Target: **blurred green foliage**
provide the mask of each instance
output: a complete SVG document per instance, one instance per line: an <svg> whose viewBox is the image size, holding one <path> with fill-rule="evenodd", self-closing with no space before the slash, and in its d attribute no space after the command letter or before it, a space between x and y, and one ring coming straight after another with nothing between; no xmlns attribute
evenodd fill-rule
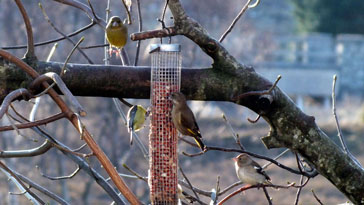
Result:
<svg viewBox="0 0 364 205"><path fill-rule="evenodd" d="M364 34L364 0L304 0L306 1L298 0L292 0L294 7L294 15L298 23L298 32L323 32L335 34L344 33L351 33Z"/></svg>

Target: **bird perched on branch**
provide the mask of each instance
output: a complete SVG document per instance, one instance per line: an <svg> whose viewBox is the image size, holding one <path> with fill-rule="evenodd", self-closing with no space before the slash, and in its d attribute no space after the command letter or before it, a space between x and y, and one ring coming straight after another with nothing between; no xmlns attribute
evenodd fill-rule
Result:
<svg viewBox="0 0 364 205"><path fill-rule="evenodd" d="M175 92L171 94L171 99L173 103L172 114L172 121L175 126L179 132L183 135L185 135L190 136L194 138L197 144L201 149L203 151L205 151L206 147L202 141L202 137L199 128L197 124L193 113L186 103L186 99L184 95L179 92Z"/></svg>
<svg viewBox="0 0 364 205"><path fill-rule="evenodd" d="M130 134L130 143L132 146L133 140L133 132L136 132L143 128L143 124L144 124L146 118L149 114L145 108L141 105L133 105L129 110L127 116L127 123L128 131Z"/></svg>
<svg viewBox="0 0 364 205"><path fill-rule="evenodd" d="M253 185L264 184L273 184L269 181L271 181L270 177L264 172L261 166L247 155L247 154L243 153L232 159L235 161L235 165L236 173L239 179L243 182L247 184Z"/></svg>
<svg viewBox="0 0 364 205"><path fill-rule="evenodd" d="M112 16L114 17L111 17L106 27L106 35L107 39L111 46L113 46L119 49L122 49L125 45L127 42L128 34L128 30L126 25L122 22L121 18L117 16Z"/></svg>

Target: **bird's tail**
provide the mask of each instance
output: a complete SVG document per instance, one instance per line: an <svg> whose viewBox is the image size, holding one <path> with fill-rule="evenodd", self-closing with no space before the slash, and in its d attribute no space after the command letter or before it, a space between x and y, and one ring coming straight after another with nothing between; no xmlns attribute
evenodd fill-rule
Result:
<svg viewBox="0 0 364 205"><path fill-rule="evenodd" d="M194 138L197 144L203 152L204 150L205 152L206 147L202 141L201 136L194 136Z"/></svg>

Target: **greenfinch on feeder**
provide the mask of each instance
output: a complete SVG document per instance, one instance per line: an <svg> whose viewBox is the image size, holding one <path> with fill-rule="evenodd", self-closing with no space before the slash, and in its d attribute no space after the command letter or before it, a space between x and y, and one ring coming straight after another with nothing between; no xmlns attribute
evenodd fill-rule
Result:
<svg viewBox="0 0 364 205"><path fill-rule="evenodd" d="M185 135L190 136L194 138L197 144L201 149L203 151L205 151L206 147L202 141L202 137L199 128L197 124L193 113L186 103L186 99L184 95L179 92L175 92L171 94L171 99L173 104L172 113L172 121L177 130L183 135Z"/></svg>
<svg viewBox="0 0 364 205"><path fill-rule="evenodd" d="M146 118L148 114L147 110L141 105L133 105L129 110L127 116L127 123L128 131L130 134L130 142L131 146L133 142L133 132L136 132L143 128L144 123Z"/></svg>
<svg viewBox="0 0 364 205"><path fill-rule="evenodd" d="M235 168L237 176L242 182L248 184L252 185L265 184L273 184L269 181L271 181L270 177L267 175L259 164L248 156L247 154L243 153L232 159L235 161Z"/></svg>
<svg viewBox="0 0 364 205"><path fill-rule="evenodd" d="M122 49L125 45L127 42L128 34L128 30L126 26L118 16L115 16L111 17L106 27L106 37L111 46L113 46L119 49Z"/></svg>

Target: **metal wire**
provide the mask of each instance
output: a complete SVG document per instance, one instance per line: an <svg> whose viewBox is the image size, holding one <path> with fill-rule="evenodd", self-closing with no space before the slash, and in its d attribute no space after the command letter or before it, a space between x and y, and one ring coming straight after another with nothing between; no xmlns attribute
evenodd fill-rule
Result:
<svg viewBox="0 0 364 205"><path fill-rule="evenodd" d="M150 158L149 163L150 167L149 174L149 179L150 195L152 204L177 204L178 199L177 194L177 185L178 181L177 172L178 165L177 146L178 138L177 131L174 127L171 118L172 103L169 99L170 93L175 92L180 90L181 70L181 55L179 51L164 51L162 49L152 53L151 90L151 107L152 111L150 131L149 148Z"/></svg>

